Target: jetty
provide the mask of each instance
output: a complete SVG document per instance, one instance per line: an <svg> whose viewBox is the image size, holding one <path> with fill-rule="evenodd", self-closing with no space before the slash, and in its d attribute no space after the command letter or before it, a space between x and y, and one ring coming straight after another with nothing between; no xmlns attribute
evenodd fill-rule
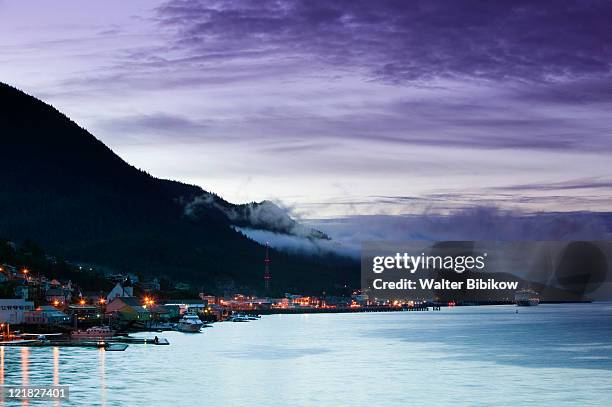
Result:
<svg viewBox="0 0 612 407"><path fill-rule="evenodd" d="M387 312L436 311L440 311L442 307L438 304L419 304L421 305L407 306L373 306L351 307L327 308L306 307L292 308L281 308L259 309L255 310L249 309L240 310L241 313L248 315L261 315L284 314L303 314L326 313L346 313Z"/></svg>
<svg viewBox="0 0 612 407"><path fill-rule="evenodd" d="M138 338L127 336L122 336L118 337L114 337L106 339L107 342L114 343L137 344L165 345L170 345L169 341L165 338Z"/></svg>
<svg viewBox="0 0 612 407"><path fill-rule="evenodd" d="M81 339L64 337L62 333L41 334L23 333L21 335L9 337L9 340L4 340L0 341L0 346L21 347L75 347L104 349L110 351L123 351L127 349L130 344L170 345L169 341L165 338L158 337L146 338L132 337L128 335L123 335L108 337L93 338Z"/></svg>
<svg viewBox="0 0 612 407"><path fill-rule="evenodd" d="M28 339L24 340L18 339L19 340L5 341L1 341L0 346L21 347L71 347L94 348L103 349L109 351L125 351L129 345L121 343L111 343L107 341L84 341L62 340L48 340Z"/></svg>

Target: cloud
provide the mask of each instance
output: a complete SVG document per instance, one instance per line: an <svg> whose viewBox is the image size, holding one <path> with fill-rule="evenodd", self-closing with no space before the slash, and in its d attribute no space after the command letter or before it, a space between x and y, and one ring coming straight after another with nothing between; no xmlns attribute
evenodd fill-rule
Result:
<svg viewBox="0 0 612 407"><path fill-rule="evenodd" d="M499 190L518 191L526 191L530 190L543 191L559 191L570 190L593 189L612 189L612 180L604 180L589 178L585 179L571 180L561 182L545 183L536 183L513 185L494 188Z"/></svg>
<svg viewBox="0 0 612 407"><path fill-rule="evenodd" d="M314 255L325 255L331 253L355 258L359 256L359 252L358 248L343 244L343 242L317 239L311 239L301 236L297 236L278 233L265 230L249 228L242 228L236 227L235 229L239 231L251 239L261 244L269 243L271 247L290 253L304 253Z"/></svg>
<svg viewBox="0 0 612 407"><path fill-rule="evenodd" d="M365 215L326 220L312 221L309 226L319 228L329 234L333 240L341 242L345 247L358 249L363 241L454 240L490 240L513 241L538 240L606 240L612 238L612 213L573 212L567 213L542 213L530 214L518 211L504 210L495 207L477 206L470 208L456 210L447 214L425 213L414 215Z"/></svg>
<svg viewBox="0 0 612 407"><path fill-rule="evenodd" d="M175 46L200 50L221 49L233 51L258 49L273 55L293 55L302 62L341 64L369 70L374 78L394 82L428 80L432 78L464 76L492 80L514 79L541 82L554 82L562 79L593 75L609 74L612 48L605 46L612 38L609 22L612 18L612 5L606 1L518 2L491 1L485 2L444 0L403 2L391 0L372 2L364 0L324 1L301 0L215 1L172 0L157 9L160 26L176 30Z"/></svg>
<svg viewBox="0 0 612 407"><path fill-rule="evenodd" d="M330 235L332 240L316 240L245 227L237 229L250 238L262 244L268 243L279 250L317 254L324 254L329 252L352 257L359 257L362 243L369 241L410 241L415 240L438 241L461 241L465 240L496 241L545 241L608 240L612 238L612 213L573 212L569 213L525 213L520 211L504 210L491 206L474 206L470 208L456 209L446 214L427 212L414 215L361 215L323 220L308 220L307 225L321 230Z"/></svg>
<svg viewBox="0 0 612 407"><path fill-rule="evenodd" d="M201 140L207 133L209 129L209 125L204 121L199 121L182 116L164 113L152 113L146 114L127 116L97 121L96 127L101 128L118 136L122 136L129 139L144 139L148 142L155 138L183 142Z"/></svg>
<svg viewBox="0 0 612 407"><path fill-rule="evenodd" d="M203 193L184 205L184 215L191 217L199 217L201 210L213 208L222 212L235 227L250 231L260 232L264 231L286 237L303 238L316 245L316 240L329 240L328 236L317 230L306 227L296 220L297 216L290 207L285 206L281 203L276 203L266 200L258 203L254 202L245 204L235 205L226 202L217 196L209 193Z"/></svg>
<svg viewBox="0 0 612 407"><path fill-rule="evenodd" d="M599 1L488 2L439 0L418 1L312 0L209 1L177 0L161 2L118 2L112 8L102 4L93 14L90 5L74 1L61 10L15 3L18 12L7 10L0 28L5 40L0 71L3 79L40 96L92 132L130 162L161 177L184 180L214 190L230 200L243 202L280 199L305 208L313 201L331 207L345 206L347 213L416 213L431 206L451 210L476 204L521 205L526 210L605 210L611 206L606 187L571 186L572 179L606 180L612 146L610 113L612 105L610 2ZM416 196L421 200L396 200L393 196ZM348 191L345 204L332 199ZM248 188L242 187L246 178L253 180ZM31 30L32 20L39 29Z"/></svg>

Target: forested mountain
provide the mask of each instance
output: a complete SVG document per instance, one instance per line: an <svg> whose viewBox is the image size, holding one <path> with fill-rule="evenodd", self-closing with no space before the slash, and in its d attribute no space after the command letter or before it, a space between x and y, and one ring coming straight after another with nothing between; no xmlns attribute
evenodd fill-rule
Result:
<svg viewBox="0 0 612 407"><path fill-rule="evenodd" d="M253 227L283 233L304 232L297 223L285 215L276 216L273 203L234 205L196 186L155 178L125 162L99 140L52 107L8 85L0 84L0 149L1 153L0 212L0 237L16 240L30 239L56 255L72 260L97 264L120 271L137 272L191 282L213 288L221 284L245 285L256 289L262 285L264 248L235 230L232 225ZM358 281L358 268L354 261L331 255L323 257L291 255L273 251L272 275L274 290L329 290ZM306 237L313 239L327 239L326 234L306 229Z"/></svg>

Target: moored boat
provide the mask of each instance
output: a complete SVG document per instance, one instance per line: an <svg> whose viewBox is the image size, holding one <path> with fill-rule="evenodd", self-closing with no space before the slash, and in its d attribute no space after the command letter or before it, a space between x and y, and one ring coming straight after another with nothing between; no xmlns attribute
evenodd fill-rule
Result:
<svg viewBox="0 0 612 407"><path fill-rule="evenodd" d="M246 315L242 314L232 314L228 319L228 321L235 322L248 322L250 319Z"/></svg>
<svg viewBox="0 0 612 407"><path fill-rule="evenodd" d="M177 330L183 332L200 332L201 328L203 324L199 317L197 315L185 313L179 321L177 325Z"/></svg>
<svg viewBox="0 0 612 407"><path fill-rule="evenodd" d="M107 326L95 326L85 330L81 330L75 331L70 334L73 339L105 339L112 338L115 333L116 332Z"/></svg>

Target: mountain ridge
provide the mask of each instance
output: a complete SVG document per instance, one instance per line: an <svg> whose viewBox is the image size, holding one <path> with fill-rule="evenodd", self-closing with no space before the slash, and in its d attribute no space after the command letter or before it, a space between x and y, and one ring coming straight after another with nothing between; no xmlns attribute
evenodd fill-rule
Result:
<svg viewBox="0 0 612 407"><path fill-rule="evenodd" d="M156 178L126 162L90 133L53 107L8 85L0 83L0 145L2 149L3 181L0 187L0 236L16 239L31 239L67 258L95 262L126 271L137 270L146 274L163 275L212 285L221 280L257 287L263 274L263 251L261 246L230 226L246 226L289 234L298 231L310 239L329 239L323 232L302 228L280 208L271 202L234 205L215 194L194 185ZM278 289L328 289L346 284L355 269L353 261L336 257L317 258L305 255L298 257L276 251Z"/></svg>

